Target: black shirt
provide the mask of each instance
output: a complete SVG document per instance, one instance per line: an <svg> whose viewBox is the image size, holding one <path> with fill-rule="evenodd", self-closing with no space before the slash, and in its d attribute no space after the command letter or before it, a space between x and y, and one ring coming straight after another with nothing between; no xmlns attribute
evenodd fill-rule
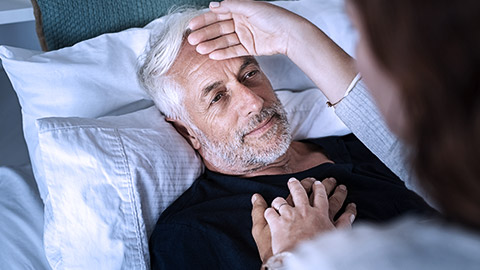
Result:
<svg viewBox="0 0 480 270"><path fill-rule="evenodd" d="M355 202L357 206L357 214L356 221L368 221L383 222L407 213L421 214L434 212L423 199L405 187L403 182L398 178L353 135L349 135L342 137L330 137L307 141L321 146L329 159L336 163L325 163L305 171L293 174L261 176L250 178L242 178L215 173L208 170L183 194L169 207L165 210L159 219L149 241L152 269L260 269L261 261L251 233L252 224L251 217L251 196L255 193L261 194L269 205L274 198L280 196L286 198L289 193L287 182L290 177L295 177L300 180L310 176L322 180L328 177L334 177L338 183L347 186L348 194L344 206L350 202Z"/></svg>

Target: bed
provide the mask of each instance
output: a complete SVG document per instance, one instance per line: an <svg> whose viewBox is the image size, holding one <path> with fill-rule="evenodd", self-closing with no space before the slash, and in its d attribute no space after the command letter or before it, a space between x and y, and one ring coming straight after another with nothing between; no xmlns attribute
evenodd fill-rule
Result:
<svg viewBox="0 0 480 270"><path fill-rule="evenodd" d="M26 143L12 143L12 149L4 149L2 155L25 155L21 158L32 161L22 166L0 165L0 260L11 269L149 269L148 238L160 213L182 193L203 171L201 160L176 131L166 122L140 87L135 76L137 61L148 44L150 36L157 27L164 27L162 16L171 8L170 1L125 1L120 8L112 1L73 1L67 6L59 1L38 0L34 2L39 38L44 52L6 46L0 46L0 58L16 93L10 93L0 101L3 115L12 115L2 128L0 136L2 143L24 136ZM307 77L292 63L283 56L257 57L260 64L271 81L287 111L294 138L299 139L346 134L350 132L325 104L326 99ZM300 14L316 24L349 53L352 54L355 35L343 10L343 0L301 0L297 1L279 1L274 3ZM208 1L176 1L177 4L205 5ZM20 125L23 119L23 134L13 127ZM108 20L98 20L95 16L105 17L110 16Z"/></svg>

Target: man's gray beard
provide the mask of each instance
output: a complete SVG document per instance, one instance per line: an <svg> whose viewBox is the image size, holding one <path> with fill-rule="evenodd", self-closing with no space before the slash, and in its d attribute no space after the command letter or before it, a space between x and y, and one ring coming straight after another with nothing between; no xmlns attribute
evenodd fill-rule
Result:
<svg viewBox="0 0 480 270"><path fill-rule="evenodd" d="M260 113L252 118L248 125L242 130L235 132L233 140L230 140L226 143L216 138L208 138L201 130L197 129L197 136L202 145L204 158L214 166L225 170L229 170L233 173L248 173L262 168L272 163L281 156L286 153L292 141L290 131L290 127L287 118L287 114L278 99L271 107L262 109ZM265 134L260 138L256 145L250 145L245 142L244 138L246 134L255 128L261 123L273 116L277 120L274 126ZM266 146L270 144L272 146L267 149L261 147ZM277 134L280 128L280 135Z"/></svg>

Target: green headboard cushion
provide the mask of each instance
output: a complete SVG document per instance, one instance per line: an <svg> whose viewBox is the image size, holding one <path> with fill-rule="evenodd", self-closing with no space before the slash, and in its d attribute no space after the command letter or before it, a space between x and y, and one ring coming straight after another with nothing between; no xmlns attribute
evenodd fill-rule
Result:
<svg viewBox="0 0 480 270"><path fill-rule="evenodd" d="M207 7L211 0L31 0L34 8L34 12L36 19L37 33L43 50L54 50L72 45L83 40L89 39L104 33L116 32L133 27L142 27L151 21L166 14L170 10L172 6L179 6L186 5L198 7Z"/></svg>

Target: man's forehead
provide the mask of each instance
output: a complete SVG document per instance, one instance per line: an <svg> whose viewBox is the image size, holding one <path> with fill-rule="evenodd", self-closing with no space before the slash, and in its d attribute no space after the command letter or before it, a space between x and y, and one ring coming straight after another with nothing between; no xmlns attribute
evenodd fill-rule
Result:
<svg viewBox="0 0 480 270"><path fill-rule="evenodd" d="M224 60L211 60L208 55L204 55L200 54L196 51L195 46L190 45L188 42L184 42L175 61L170 70L167 74L174 76L174 79L178 80L181 85L188 80L189 85L193 87L192 83L205 84L206 81L215 80L215 75L216 75L222 72L223 68L228 67L234 72L239 72L250 65L259 65L253 56L245 56ZM196 85L197 87L201 87L200 85Z"/></svg>
<svg viewBox="0 0 480 270"><path fill-rule="evenodd" d="M202 55L196 51L196 47L184 41L176 59L173 66L172 66L171 70L182 71L186 71L191 70L202 71L202 67L206 64L214 65L218 66L225 65L238 65L238 68L241 68L245 61L249 60L249 63L257 64L258 65L254 57L250 56L244 56L236 58L225 60L214 60L210 59L208 55Z"/></svg>

